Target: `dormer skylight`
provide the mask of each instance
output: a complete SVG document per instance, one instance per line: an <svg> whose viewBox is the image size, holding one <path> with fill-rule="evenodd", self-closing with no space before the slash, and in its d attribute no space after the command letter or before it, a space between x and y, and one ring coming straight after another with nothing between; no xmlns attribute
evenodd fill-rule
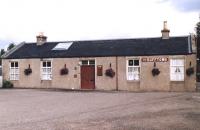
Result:
<svg viewBox="0 0 200 130"><path fill-rule="evenodd" d="M59 43L51 50L68 50L68 48L74 43L72 42L66 42L64 43Z"/></svg>

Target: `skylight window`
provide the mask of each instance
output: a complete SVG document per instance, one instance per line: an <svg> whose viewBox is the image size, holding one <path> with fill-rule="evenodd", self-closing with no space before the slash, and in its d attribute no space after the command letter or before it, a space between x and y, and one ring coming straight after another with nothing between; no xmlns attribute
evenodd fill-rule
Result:
<svg viewBox="0 0 200 130"><path fill-rule="evenodd" d="M66 50L71 46L73 42L67 42L63 43L59 43L51 50Z"/></svg>

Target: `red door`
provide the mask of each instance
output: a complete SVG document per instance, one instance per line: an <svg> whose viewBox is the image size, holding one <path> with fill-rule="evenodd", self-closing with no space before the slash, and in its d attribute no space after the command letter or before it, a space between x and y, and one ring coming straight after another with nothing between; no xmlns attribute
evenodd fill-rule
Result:
<svg viewBox="0 0 200 130"><path fill-rule="evenodd" d="M81 88L84 89L94 89L95 87L95 67L93 66L81 66Z"/></svg>

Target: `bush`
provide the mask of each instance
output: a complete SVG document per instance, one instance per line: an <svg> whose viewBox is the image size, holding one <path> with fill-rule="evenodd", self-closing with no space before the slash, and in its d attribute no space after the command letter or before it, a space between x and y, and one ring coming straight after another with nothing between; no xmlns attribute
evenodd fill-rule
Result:
<svg viewBox="0 0 200 130"><path fill-rule="evenodd" d="M4 79L2 88L13 88L14 87L12 82L5 80Z"/></svg>

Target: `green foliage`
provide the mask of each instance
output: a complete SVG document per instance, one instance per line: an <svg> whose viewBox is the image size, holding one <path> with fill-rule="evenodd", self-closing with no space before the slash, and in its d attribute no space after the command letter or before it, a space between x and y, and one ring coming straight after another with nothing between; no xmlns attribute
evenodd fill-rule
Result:
<svg viewBox="0 0 200 130"><path fill-rule="evenodd" d="M7 49L8 51L12 49L14 46L15 48L15 44L14 43L10 43Z"/></svg>
<svg viewBox="0 0 200 130"><path fill-rule="evenodd" d="M14 87L12 82L8 81L9 80L5 80L4 79L2 88L13 88Z"/></svg>
<svg viewBox="0 0 200 130"><path fill-rule="evenodd" d="M195 32L196 30L197 40L197 57L200 58L200 20L196 25L195 30L196 28Z"/></svg>
<svg viewBox="0 0 200 130"><path fill-rule="evenodd" d="M196 34L199 38L200 36L200 23L199 21L196 25Z"/></svg>
<svg viewBox="0 0 200 130"><path fill-rule="evenodd" d="M3 49L1 49L0 53L1 57L4 53L5 55L5 50Z"/></svg>
<svg viewBox="0 0 200 130"><path fill-rule="evenodd" d="M3 49L1 49L0 54L0 65L2 65L2 61L1 57L4 53L5 55L5 50Z"/></svg>

